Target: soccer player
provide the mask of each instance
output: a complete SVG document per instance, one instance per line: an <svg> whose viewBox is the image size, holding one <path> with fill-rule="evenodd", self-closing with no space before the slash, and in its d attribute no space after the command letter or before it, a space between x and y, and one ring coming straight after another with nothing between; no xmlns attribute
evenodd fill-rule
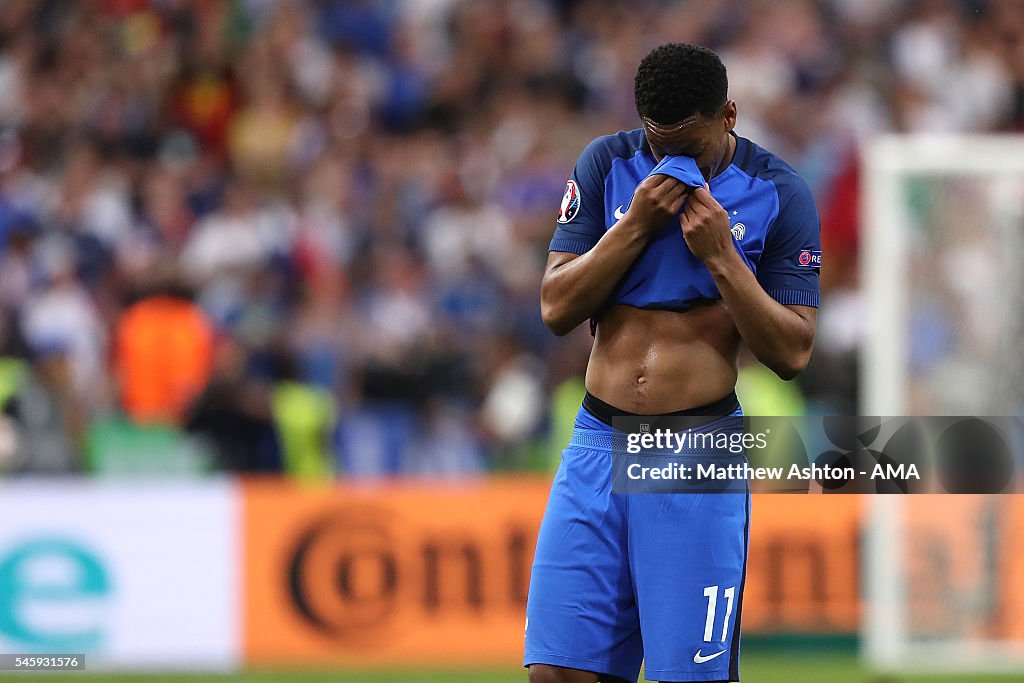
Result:
<svg viewBox="0 0 1024 683"><path fill-rule="evenodd" d="M589 318L595 339L586 376L587 392L555 478L537 544L528 601L525 658L531 683L636 681L643 660L649 681L738 681L739 637L749 518L749 487L736 494L621 495L612 492L612 418L626 415L702 415L708 431L741 412L734 390L741 339L760 361L786 380L796 376L808 363L815 330L820 254L819 217L808 185L778 157L734 133L738 106L728 98L726 69L714 51L687 44L666 44L655 49L641 61L635 79L635 100L642 127L596 139L583 151L565 190L542 285L542 319L555 334L564 335ZM651 170L665 158L693 167L698 180L686 182Z"/></svg>

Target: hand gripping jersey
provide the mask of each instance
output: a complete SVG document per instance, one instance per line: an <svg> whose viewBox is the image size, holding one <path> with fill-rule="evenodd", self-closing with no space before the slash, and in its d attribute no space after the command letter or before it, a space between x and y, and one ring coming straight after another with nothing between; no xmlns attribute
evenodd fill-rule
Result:
<svg viewBox="0 0 1024 683"><path fill-rule="evenodd" d="M746 139L736 135L736 149L732 164L709 182L711 193L729 214L734 246L766 292L781 304L819 306L820 232L818 213L809 187L787 163ZM653 171L685 178L689 165L685 157L666 157L661 164L671 164L667 171L655 171L657 165L641 129L596 138L583 152L566 186L556 230L548 250L584 254L626 213L636 187ZM709 270L688 249L676 219L653 232L646 247L623 276L605 305L623 304L639 308L681 311L708 300L721 298Z"/></svg>
<svg viewBox="0 0 1024 683"><path fill-rule="evenodd" d="M665 156L650 172L647 176L662 174L672 177L691 188L704 187L705 180L693 158L684 156Z"/></svg>

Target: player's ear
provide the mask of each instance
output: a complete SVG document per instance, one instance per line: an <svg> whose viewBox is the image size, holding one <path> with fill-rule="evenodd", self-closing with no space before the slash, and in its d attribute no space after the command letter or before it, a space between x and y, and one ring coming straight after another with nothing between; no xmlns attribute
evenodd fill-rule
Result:
<svg viewBox="0 0 1024 683"><path fill-rule="evenodd" d="M737 116L737 110L736 101L729 99L726 104L724 110L723 125L724 123L724 132L731 132L735 127Z"/></svg>

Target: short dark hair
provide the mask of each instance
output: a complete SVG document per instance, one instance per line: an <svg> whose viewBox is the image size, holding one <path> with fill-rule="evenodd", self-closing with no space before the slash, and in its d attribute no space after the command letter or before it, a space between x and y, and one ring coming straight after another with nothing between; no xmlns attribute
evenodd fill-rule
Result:
<svg viewBox="0 0 1024 683"><path fill-rule="evenodd" d="M668 43L655 48L640 62L635 79L635 101L638 114L660 124L672 124L695 114L711 116L719 112L727 100L728 83L726 69L718 55L708 48L684 43Z"/></svg>

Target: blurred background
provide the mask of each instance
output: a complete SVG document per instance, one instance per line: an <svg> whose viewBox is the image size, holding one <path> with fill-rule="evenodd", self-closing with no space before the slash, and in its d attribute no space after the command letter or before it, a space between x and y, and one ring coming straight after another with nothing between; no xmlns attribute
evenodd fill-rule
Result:
<svg viewBox="0 0 1024 683"><path fill-rule="evenodd" d="M585 327L559 340L539 320L539 282L565 179L585 144L598 135L636 127L632 79L639 59L660 42L705 44L723 55L739 110L738 133L779 154L809 181L817 199L823 224L822 304L812 365L794 382L784 383L747 358L737 390L751 415L855 414L861 405L859 362L867 304L861 284L863 151L883 133L1018 133L1024 130L1024 4L1015 0L632 1L566 0L7 0L0 5L0 505L0 598L15 615L30 592L52 580L93 587L88 607L36 609L0 620L0 651L81 648L116 666L217 668L302 662L389 667L429 660L432 666L473 665L473 631L500 645L479 661L504 663L512 681L521 640L521 587L548 484L577 409L591 339ZM768 638L797 634L796 654L749 680L801 680L795 668L819 635L850 660L860 617L857 571L861 518L857 504L828 507L826 526L787 521L800 503L765 502L765 535L752 537L750 631ZM173 556L148 555L154 577L188 558L201 563L194 528L223 566L222 583L205 587L223 612L223 650L153 643L134 650L113 635L147 628L113 576L134 573L149 539L171 528ZM407 638L396 650L301 629L332 620L305 604L293 548L309 519L336 512L349 504L329 546L354 577L330 607L353 623L379 623L399 602L360 602L411 586L423 607L401 633L443 630L448 597L467 651L432 657L430 642ZM984 323L961 316L982 262L953 263L963 243L944 242L947 264L923 282L947 284L913 320L910 367L943 370L948 356L981 348L969 333ZM47 619L92 625L92 641L37 636ZM298 611L293 632L260 642L253 614L272 622ZM291 586L275 605L262 592L283 570L293 560ZM937 410L935 399L915 384L907 410ZM514 594L494 615L483 607L494 590ZM491 555L498 553L503 583L491 585ZM963 391L954 373L928 380ZM497 673L477 673L464 680L506 680ZM162 590L139 585L143 602ZM359 552L338 551L357 537Z"/></svg>

